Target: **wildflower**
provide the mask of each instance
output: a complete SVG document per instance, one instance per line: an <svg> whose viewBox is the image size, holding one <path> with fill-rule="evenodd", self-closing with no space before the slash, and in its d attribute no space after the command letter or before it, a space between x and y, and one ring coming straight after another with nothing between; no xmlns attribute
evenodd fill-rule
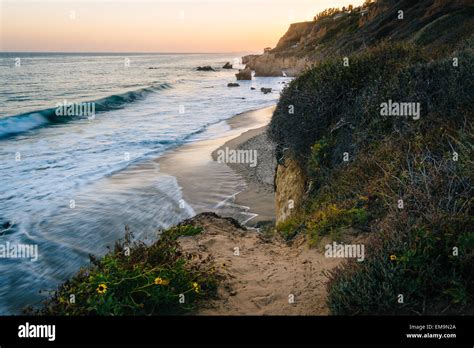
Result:
<svg viewBox="0 0 474 348"><path fill-rule="evenodd" d="M107 285L105 284L99 284L99 285L96 290L99 294L105 294L107 290Z"/></svg>
<svg viewBox="0 0 474 348"><path fill-rule="evenodd" d="M393 261L397 260L397 256L395 255L391 255L390 258L391 261Z"/></svg>
<svg viewBox="0 0 474 348"><path fill-rule="evenodd" d="M165 286L169 284L169 280L160 278L161 277L157 277L156 279L155 277L154 284L159 285L163 285Z"/></svg>
<svg viewBox="0 0 474 348"><path fill-rule="evenodd" d="M200 291L200 286L197 282L193 282L192 284L193 290L194 292L199 293Z"/></svg>

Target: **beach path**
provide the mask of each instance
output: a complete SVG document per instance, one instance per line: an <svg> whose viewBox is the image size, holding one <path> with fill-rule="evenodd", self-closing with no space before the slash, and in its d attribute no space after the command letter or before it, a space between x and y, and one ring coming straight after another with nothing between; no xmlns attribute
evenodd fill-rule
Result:
<svg viewBox="0 0 474 348"><path fill-rule="evenodd" d="M326 303L326 272L339 264L340 260L327 258L318 250L310 249L302 236L293 241L291 245L275 238L267 239L257 230L245 230L237 226L230 220L207 214L202 214L193 218L194 223L204 228L204 232L197 236L180 238L180 243L184 251L204 257L211 255L214 259L217 274L223 278L219 286L217 298L204 301L197 314L204 315L328 315Z"/></svg>

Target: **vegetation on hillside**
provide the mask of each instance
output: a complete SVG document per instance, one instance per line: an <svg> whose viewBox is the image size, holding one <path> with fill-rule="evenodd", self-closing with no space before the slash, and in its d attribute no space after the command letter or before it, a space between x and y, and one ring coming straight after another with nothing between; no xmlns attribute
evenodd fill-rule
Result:
<svg viewBox="0 0 474 348"><path fill-rule="evenodd" d="M270 137L305 169L309 178L307 197L303 209L277 228L289 239L297 233L306 233L311 243L316 246L323 238L338 240L355 230L366 245L365 262L348 261L330 275L328 304L333 314L413 314L472 313L474 297L474 221L472 217L473 129L474 54L471 40L459 51L446 53L446 57L434 59L417 45L383 43L362 53L351 55L347 62L341 57L327 60L304 72L284 90L269 128ZM390 101L420 103L420 118L409 116L381 116L381 105Z"/></svg>
<svg viewBox="0 0 474 348"><path fill-rule="evenodd" d="M415 43L426 47L430 50L432 55L443 54L447 50L451 50L459 48L458 44L470 36L474 27L474 6L465 1L455 0L440 0L435 2L431 0L378 0L376 1L366 1L362 6L345 8L329 8L317 14L312 22L303 22L292 25L271 52L278 57L282 56L303 57L312 62L317 62L335 55L347 55L364 50L386 40L397 42Z"/></svg>
<svg viewBox="0 0 474 348"><path fill-rule="evenodd" d="M202 298L210 298L216 294L217 280L210 259L193 260L191 255L183 254L176 239L181 236L191 236L201 233L203 228L182 224L161 233L158 241L148 246L141 242L135 241L128 230L124 239L117 242L113 251L101 258L91 257L91 265L82 269L73 277L59 287L40 309L29 308L25 311L30 314L56 315L173 315L191 312Z"/></svg>

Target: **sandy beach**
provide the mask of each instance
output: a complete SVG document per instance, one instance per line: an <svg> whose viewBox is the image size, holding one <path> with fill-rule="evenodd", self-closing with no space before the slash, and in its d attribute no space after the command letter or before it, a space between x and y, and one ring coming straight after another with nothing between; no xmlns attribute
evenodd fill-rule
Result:
<svg viewBox="0 0 474 348"><path fill-rule="evenodd" d="M265 132L266 127L273 113L274 107L269 107L252 111L237 115L227 121L228 131L216 138L196 142L182 146L166 154L157 160L161 173L174 176L181 187L184 200L191 205L197 214L209 211L215 212L222 216L233 217L247 226L256 227L273 222L275 218L273 181L275 164L272 144L267 138ZM226 148L232 150L243 149L256 150L258 155L257 165L253 167L244 163L218 163L217 158L217 151Z"/></svg>

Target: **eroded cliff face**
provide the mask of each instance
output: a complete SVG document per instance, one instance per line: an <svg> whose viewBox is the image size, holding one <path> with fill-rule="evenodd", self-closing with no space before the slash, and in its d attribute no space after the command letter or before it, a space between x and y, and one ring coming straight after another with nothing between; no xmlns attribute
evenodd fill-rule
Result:
<svg viewBox="0 0 474 348"><path fill-rule="evenodd" d="M307 179L305 173L301 168L296 161L288 157L285 161L284 165L280 164L277 167L275 178L275 193L276 215L276 222L277 224L284 221L292 214L296 213L302 206L302 204L306 190Z"/></svg>
<svg viewBox="0 0 474 348"><path fill-rule="evenodd" d="M309 66L331 57L347 56L378 44L383 41L395 41L414 42L418 45L434 50L439 49L440 44L448 45L454 49L461 46L473 25L474 4L473 0L421 0L408 2L400 0L379 0L370 4L343 11L317 18L313 21L292 24L275 47L261 55L244 56L242 62L255 72L255 76L296 76ZM439 42L438 36L444 37L445 41ZM438 35L430 34L428 28ZM400 19L400 11L404 12Z"/></svg>
<svg viewBox="0 0 474 348"><path fill-rule="evenodd" d="M251 58L247 58L246 60L247 67L255 71L255 76L268 76L272 77L285 76L294 77L311 64L311 62L305 57L301 58L293 56L278 56L272 53L265 53L263 55Z"/></svg>
<svg viewBox="0 0 474 348"><path fill-rule="evenodd" d="M311 34L311 33L314 28L314 22L301 22L297 23L292 23L286 33L282 36L275 47L274 51L282 51L286 49L291 48L292 46L301 42L303 38Z"/></svg>

